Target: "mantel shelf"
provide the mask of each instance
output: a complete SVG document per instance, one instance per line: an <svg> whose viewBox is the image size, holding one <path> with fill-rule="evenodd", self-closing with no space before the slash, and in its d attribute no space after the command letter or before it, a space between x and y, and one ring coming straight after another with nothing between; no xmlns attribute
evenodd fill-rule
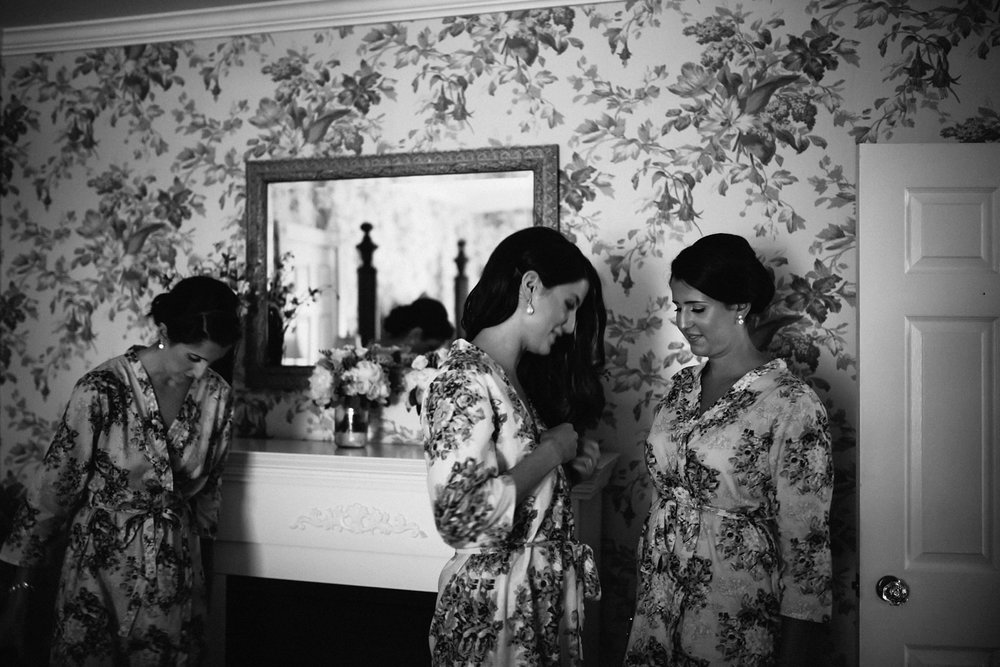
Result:
<svg viewBox="0 0 1000 667"><path fill-rule="evenodd" d="M243 481L254 475L292 474L313 477L317 475L368 475L381 477L426 479L426 470L422 445L415 443L409 444L372 442L363 449L338 448L329 441L290 439L260 439L240 438L234 440L226 470L225 479L230 482ZM605 452L601 456L593 476L588 480L575 485L572 492L574 500L589 499L602 492L609 479L619 455Z"/></svg>

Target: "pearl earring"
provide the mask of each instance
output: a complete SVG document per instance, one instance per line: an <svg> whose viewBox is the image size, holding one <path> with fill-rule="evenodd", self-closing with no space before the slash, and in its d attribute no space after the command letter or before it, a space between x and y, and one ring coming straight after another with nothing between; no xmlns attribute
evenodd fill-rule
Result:
<svg viewBox="0 0 1000 667"><path fill-rule="evenodd" d="M162 339L158 341L157 345L157 349L162 350L164 349L164 344L162 340Z"/></svg>
<svg viewBox="0 0 1000 667"><path fill-rule="evenodd" d="M737 321L738 325L742 326L744 323L744 317L743 315L739 315L737 319Z"/></svg>
<svg viewBox="0 0 1000 667"><path fill-rule="evenodd" d="M527 315L533 315L535 311L532 304L530 302L527 304L526 311Z"/></svg>

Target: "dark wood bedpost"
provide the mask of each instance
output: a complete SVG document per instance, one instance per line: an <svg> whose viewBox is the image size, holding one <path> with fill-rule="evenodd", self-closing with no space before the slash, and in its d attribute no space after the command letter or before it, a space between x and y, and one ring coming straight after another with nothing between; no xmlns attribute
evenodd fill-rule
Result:
<svg viewBox="0 0 1000 667"><path fill-rule="evenodd" d="M454 308L456 322L455 323L455 338L464 337L464 331L461 325L461 321L465 302L468 294L468 278L465 273L465 268L468 260L464 250L467 242L463 239L459 239L457 243L458 251L455 261L457 269L454 288L455 295Z"/></svg>
<svg viewBox="0 0 1000 667"><path fill-rule="evenodd" d="M356 246L360 254L360 264L357 270L358 278L358 329L362 345L367 345L375 339L376 327L377 277L377 271L373 264L373 253L378 246L372 241L370 233L373 228L372 223L364 222L361 226L363 237L360 243Z"/></svg>

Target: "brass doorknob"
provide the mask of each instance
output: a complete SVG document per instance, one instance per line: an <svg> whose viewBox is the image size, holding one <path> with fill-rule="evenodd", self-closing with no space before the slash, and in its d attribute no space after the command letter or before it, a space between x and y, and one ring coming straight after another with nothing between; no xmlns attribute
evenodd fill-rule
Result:
<svg viewBox="0 0 1000 667"><path fill-rule="evenodd" d="M908 585L904 580L892 575L887 575L880 578L876 584L876 591L881 599L893 606L898 606L906 602L909 596L909 589Z"/></svg>

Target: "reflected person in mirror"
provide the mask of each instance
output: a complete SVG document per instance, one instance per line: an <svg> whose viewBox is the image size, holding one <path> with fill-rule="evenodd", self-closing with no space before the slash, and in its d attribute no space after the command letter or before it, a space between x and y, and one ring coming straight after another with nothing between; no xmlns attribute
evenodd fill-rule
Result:
<svg viewBox="0 0 1000 667"><path fill-rule="evenodd" d="M454 327L449 320L446 308L440 301L424 296L416 299L412 303L396 306L390 311L383 323L383 332L382 345L405 348L415 354L425 354L439 349L451 341L454 334Z"/></svg>
<svg viewBox="0 0 1000 667"><path fill-rule="evenodd" d="M52 665L197 665L205 659L208 569L219 510L221 473L230 443L233 396L230 384L209 367L228 353L241 336L238 297L227 285L209 276L183 278L168 292L154 297L150 314L159 336L156 344L132 347L85 374L76 384L36 477L31 484L0 553L1 560L15 566L0 620L0 641L23 651L25 612L48 562L59 558L52 545L66 544L56 598L51 654Z"/></svg>
<svg viewBox="0 0 1000 667"><path fill-rule="evenodd" d="M433 665L581 665L584 600L599 599L600 585L591 546L576 542L570 493L571 481L593 475L600 453L596 442L581 437L582 429L595 426L605 404L599 377L603 364L606 315L599 276L578 248L554 228L534 227L513 232L496 247L466 302L462 323L468 338L454 341L442 369L428 388L421 413L430 494L438 533L456 553L443 569L429 639Z"/></svg>
<svg viewBox="0 0 1000 667"><path fill-rule="evenodd" d="M829 514L834 483L827 413L822 402L808 385L790 372L784 361L754 347L749 328L774 297L774 281L744 237L712 233L681 251L672 263L669 284L678 327L701 363L681 369L670 379L655 410L644 453L654 493L638 548L637 602L625 659L625 665L815 665L819 659L821 623L830 619L832 596Z"/></svg>

